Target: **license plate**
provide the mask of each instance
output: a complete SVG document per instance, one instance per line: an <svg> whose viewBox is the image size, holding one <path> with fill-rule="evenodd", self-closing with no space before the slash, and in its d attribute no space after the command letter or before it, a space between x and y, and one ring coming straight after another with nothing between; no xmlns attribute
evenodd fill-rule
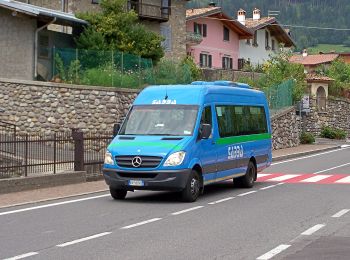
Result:
<svg viewBox="0 0 350 260"><path fill-rule="evenodd" d="M128 183L130 186L144 186L144 181L140 180L129 180Z"/></svg>

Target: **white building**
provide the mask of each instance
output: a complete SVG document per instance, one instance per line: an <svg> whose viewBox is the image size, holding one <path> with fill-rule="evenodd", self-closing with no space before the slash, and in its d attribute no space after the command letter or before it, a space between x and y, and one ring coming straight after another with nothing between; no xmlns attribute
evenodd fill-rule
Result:
<svg viewBox="0 0 350 260"><path fill-rule="evenodd" d="M239 68L242 68L245 62L247 62L253 65L257 65L262 64L268 60L270 56L280 51L280 46L282 45L287 48L295 46L294 42L287 31L278 23L275 17L261 17L261 13L259 9L253 9L253 18L246 18L246 13L242 8L238 12L238 21L240 22L254 32L254 36L253 39L243 40L240 41L239 52Z"/></svg>

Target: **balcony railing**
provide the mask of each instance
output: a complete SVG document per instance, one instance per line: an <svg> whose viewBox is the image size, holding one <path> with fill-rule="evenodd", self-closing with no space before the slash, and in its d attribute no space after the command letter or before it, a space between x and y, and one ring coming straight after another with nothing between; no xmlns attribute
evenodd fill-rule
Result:
<svg viewBox="0 0 350 260"><path fill-rule="evenodd" d="M202 42L203 38L201 34L191 32L187 32L186 35L186 43L187 45L191 45L191 46L200 44Z"/></svg>
<svg viewBox="0 0 350 260"><path fill-rule="evenodd" d="M169 20L170 11L170 7L168 6L163 6L161 2L163 1L158 1L161 3L157 4L153 4L145 3L141 0L137 1L132 1L128 0L128 10L133 10L138 14L139 18L143 19L152 20L156 20L164 22Z"/></svg>

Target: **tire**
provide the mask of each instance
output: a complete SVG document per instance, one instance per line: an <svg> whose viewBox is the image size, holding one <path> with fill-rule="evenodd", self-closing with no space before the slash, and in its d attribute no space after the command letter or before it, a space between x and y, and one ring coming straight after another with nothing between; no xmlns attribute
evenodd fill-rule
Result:
<svg viewBox="0 0 350 260"><path fill-rule="evenodd" d="M234 179L234 184L236 187L247 188L252 188L254 185L255 178L257 171L256 173L256 168L253 162L251 161L249 161L246 173L244 176L237 178Z"/></svg>
<svg viewBox="0 0 350 260"><path fill-rule="evenodd" d="M192 170L189 177L185 188L181 193L181 195L182 201L187 202L192 202L196 201L201 191L201 183L199 175L197 171L193 170Z"/></svg>
<svg viewBox="0 0 350 260"><path fill-rule="evenodd" d="M113 199L118 200L124 200L127 194L127 190L121 189L115 189L110 187L110 193Z"/></svg>

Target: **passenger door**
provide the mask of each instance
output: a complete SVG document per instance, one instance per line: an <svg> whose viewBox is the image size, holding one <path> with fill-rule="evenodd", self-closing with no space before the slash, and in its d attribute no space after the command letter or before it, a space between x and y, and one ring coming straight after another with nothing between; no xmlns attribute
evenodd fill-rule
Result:
<svg viewBox="0 0 350 260"><path fill-rule="evenodd" d="M207 139L203 139L198 142L200 142L199 147L200 145L200 158L202 165L203 170L203 174L204 184L209 183L215 179L216 178L217 164L216 166L217 158L217 152L215 148L215 143L213 137L213 119L212 115L213 115L211 106L209 105L208 105L204 107L201 117L201 124L210 124L212 127L212 132L211 136Z"/></svg>

